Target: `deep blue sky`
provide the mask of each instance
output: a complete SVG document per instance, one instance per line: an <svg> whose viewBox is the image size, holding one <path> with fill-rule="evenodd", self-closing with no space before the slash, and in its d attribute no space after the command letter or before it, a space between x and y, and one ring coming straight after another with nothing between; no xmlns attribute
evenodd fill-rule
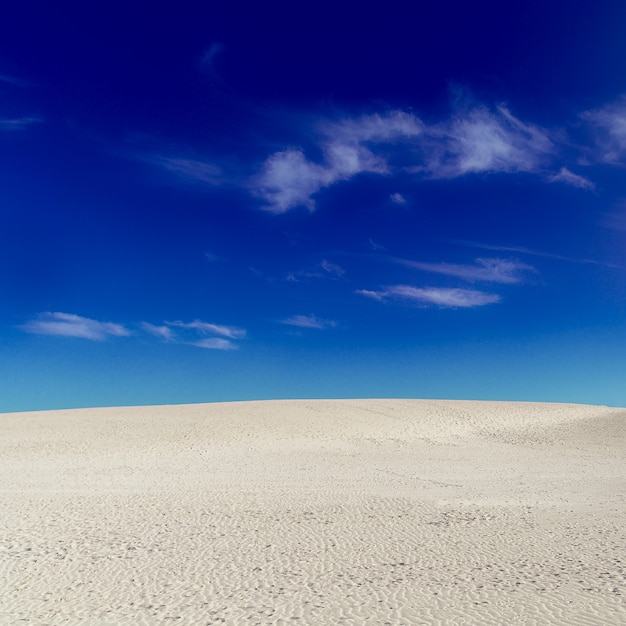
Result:
<svg viewBox="0 0 626 626"><path fill-rule="evenodd" d="M209 2L80 4L32 2L3 7L0 25L0 411L86 406L304 397L412 397L560 401L626 405L626 4L620 0L554 2L386 2L370 9L361 3L225 3Z"/></svg>

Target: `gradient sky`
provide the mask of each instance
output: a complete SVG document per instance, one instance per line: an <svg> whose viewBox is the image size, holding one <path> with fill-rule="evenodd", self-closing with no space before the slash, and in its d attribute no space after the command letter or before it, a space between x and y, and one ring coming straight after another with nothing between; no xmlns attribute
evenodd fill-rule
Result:
<svg viewBox="0 0 626 626"><path fill-rule="evenodd" d="M263 3L183 2L171 3L16 3L3 7L0 25L0 411L107 405L178 403L276 398L407 397L582 402L626 407L626 4L621 0L535 2L387 2L368 8L361 3Z"/></svg>

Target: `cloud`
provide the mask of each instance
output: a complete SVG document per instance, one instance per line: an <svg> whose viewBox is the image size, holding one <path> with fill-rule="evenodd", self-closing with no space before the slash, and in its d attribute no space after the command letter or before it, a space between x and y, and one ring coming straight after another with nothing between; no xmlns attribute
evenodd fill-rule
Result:
<svg viewBox="0 0 626 626"><path fill-rule="evenodd" d="M605 227L617 231L626 231L626 199L613 204L613 210L604 214L601 220L601 224Z"/></svg>
<svg viewBox="0 0 626 626"><path fill-rule="evenodd" d="M402 300L427 305L433 305L443 308L471 308L499 302L501 298L496 294L488 293L476 290L444 288L418 288L407 285L394 285L378 291L364 290L358 290L357 293L379 301Z"/></svg>
<svg viewBox="0 0 626 626"><path fill-rule="evenodd" d="M254 182L257 194L267 201L266 210L276 213L281 213L298 206L304 206L312 211L315 206L311 196L322 188L337 180L337 175L328 168L308 161L303 152L299 150L287 150L275 153L268 158L263 165L261 173Z"/></svg>
<svg viewBox="0 0 626 626"><path fill-rule="evenodd" d="M23 87L29 87L30 83L25 80L15 76L6 74L0 74L0 82L8 83L16 86Z"/></svg>
<svg viewBox="0 0 626 626"><path fill-rule="evenodd" d="M33 116L28 117L5 119L0 119L0 130L12 131L15 130L21 130L35 124L42 123L43 119L39 117Z"/></svg>
<svg viewBox="0 0 626 626"><path fill-rule="evenodd" d="M453 178L473 173L519 172L534 173L540 172L545 162L556 150L547 132L534 125L524 123L513 115L504 105L499 105L493 110L480 106L457 114L451 119L429 128L427 132L428 139L423 146L425 164L411 169L417 172L422 171L434 178Z"/></svg>
<svg viewBox="0 0 626 626"><path fill-rule="evenodd" d="M626 158L626 96L623 96L616 101L598 109L583 112L581 116L591 127L594 137L594 157L601 162L612 164L623 163Z"/></svg>
<svg viewBox="0 0 626 626"><path fill-rule="evenodd" d="M571 172L568 168L562 167L558 173L548 177L549 182L559 182L582 189L591 190L595 189L595 184L590 180L584 177Z"/></svg>
<svg viewBox="0 0 626 626"><path fill-rule="evenodd" d="M131 334L123 325L107 322L102 322L72 314L57 312L46 312L39 315L37 319L28 322L20 327L28 333L84 338L85 339L100 341L105 339L109 336L127 336Z"/></svg>
<svg viewBox="0 0 626 626"><path fill-rule="evenodd" d="M338 265L328 261L325 258L320 264L322 269L328 274L335 277L340 278L346 274L344 269Z"/></svg>
<svg viewBox="0 0 626 626"><path fill-rule="evenodd" d="M186 323L178 321L170 322L165 322L166 325L187 329L191 329L203 334L214 334L233 339L240 339L246 336L246 330L238 327L233 326L219 325L195 320L192 322Z"/></svg>
<svg viewBox="0 0 626 626"><path fill-rule="evenodd" d="M204 70L210 74L216 73L215 64L217 56L222 53L224 49L224 45L218 42L214 42L204 53L200 61L200 64L203 70Z"/></svg>
<svg viewBox="0 0 626 626"><path fill-rule="evenodd" d="M531 266L518 261L496 258L476 258L474 265L469 265L446 263L427 263L395 258L395 261L405 266L429 272L460 278L466 280L510 284L522 282L525 273L536 270Z"/></svg>
<svg viewBox="0 0 626 626"><path fill-rule="evenodd" d="M391 111L384 115L376 114L325 122L318 125L318 143L324 157L323 163L316 163L308 159L302 150L293 148L274 153L263 163L260 174L253 179L251 189L268 203L266 209L275 213L281 213L298 206L304 206L312 211L316 207L312 196L323 188L363 173L387 174L390 170L385 158L374 154L369 144L396 142L419 135L422 131L422 123L411 114L400 111Z"/></svg>
<svg viewBox="0 0 626 626"><path fill-rule="evenodd" d="M141 326L143 330L153 335L161 338L167 341L171 341L174 340L175 336L172 330L168 326L164 325L159 326L146 322L141 322Z"/></svg>
<svg viewBox="0 0 626 626"><path fill-rule="evenodd" d="M370 248L374 251L385 251L386 249L384 246L378 243L371 238L369 240L369 244Z"/></svg>
<svg viewBox="0 0 626 626"><path fill-rule="evenodd" d="M283 324L304 328L323 329L331 328L336 326L336 322L318 318L313 315L295 315L282 321Z"/></svg>
<svg viewBox="0 0 626 626"><path fill-rule="evenodd" d="M165 169L179 177L187 180L214 185L222 183L222 169L206 161L195 159L176 157L171 157L160 155L153 155L146 159Z"/></svg>
<svg viewBox="0 0 626 626"><path fill-rule="evenodd" d="M312 268L294 271L288 273L284 279L288 282L301 282L302 280L319 279L331 279L336 280L342 278L346 272L342 267L325 259L322 262Z"/></svg>
<svg viewBox="0 0 626 626"><path fill-rule="evenodd" d="M202 348L206 349L225 350L233 350L238 349L238 346L232 342L226 339L220 338L205 338L195 342L191 342L191 345Z"/></svg>
<svg viewBox="0 0 626 626"><path fill-rule="evenodd" d="M312 211L315 207L314 195L323 188L363 173L384 175L403 170L436 179L453 178L477 173L518 172L541 174L557 150L547 131L517 118L503 104L492 109L482 106L463 109L441 123L427 125L414 115L400 110L320 122L314 139L324 158L321 162L310 161L301 148L291 148L271 154L263 163L260 172L251 182L251 191L266 201L266 210L281 213L298 206L304 206ZM403 204L407 201L400 193L390 195L391 202ZM582 181L564 173L565 183L582 185ZM404 159L403 165L390 161L390 153L396 161ZM392 144L396 150L388 150Z"/></svg>
<svg viewBox="0 0 626 626"><path fill-rule="evenodd" d="M273 154L264 163L260 175L253 180L253 191L268 203L264 208L270 212L282 213L292 208L303 206L313 211L316 206L312 196L323 188L341 180L347 180L357 174L365 172L387 173L387 168L383 161L363 147L338 144L333 144L325 148L326 163L320 164L309 161L301 150L287 150Z"/></svg>
<svg viewBox="0 0 626 626"><path fill-rule="evenodd" d="M406 140L417 137L423 134L425 126L421 120L412 114L399 110L392 110L382 115L377 113L353 118L346 118L336 121L327 121L320 124L320 129L323 134L342 144L353 145L371 142L376 143L394 143L402 139Z"/></svg>
<svg viewBox="0 0 626 626"><path fill-rule="evenodd" d="M456 240L455 243L466 246L482 249L503 252L509 252L559 260L572 263L593 264L602 265L608 267L617 267L614 265L591 259L574 258L552 253L545 252L531 249L521 246L506 246L487 244L460 240Z"/></svg>

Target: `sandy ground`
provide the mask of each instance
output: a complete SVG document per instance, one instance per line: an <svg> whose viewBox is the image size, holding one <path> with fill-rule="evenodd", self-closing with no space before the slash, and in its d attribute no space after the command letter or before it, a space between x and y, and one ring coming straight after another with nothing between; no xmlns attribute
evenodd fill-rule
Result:
<svg viewBox="0 0 626 626"><path fill-rule="evenodd" d="M240 624L573 625L626 624L626 410L582 405L394 400L349 400L341 401L286 401L57 411L0 415L0 624L112 626L166 624L191 625Z"/></svg>

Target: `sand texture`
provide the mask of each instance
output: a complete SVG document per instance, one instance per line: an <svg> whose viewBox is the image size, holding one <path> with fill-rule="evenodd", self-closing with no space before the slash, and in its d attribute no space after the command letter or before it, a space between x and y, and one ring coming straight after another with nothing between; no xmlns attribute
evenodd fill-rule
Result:
<svg viewBox="0 0 626 626"><path fill-rule="evenodd" d="M112 626L139 625L336 625L589 625L626 624L626 410L593 406L529 403L396 400L308 401L304 400L39 412L0 415L0 624Z"/></svg>

